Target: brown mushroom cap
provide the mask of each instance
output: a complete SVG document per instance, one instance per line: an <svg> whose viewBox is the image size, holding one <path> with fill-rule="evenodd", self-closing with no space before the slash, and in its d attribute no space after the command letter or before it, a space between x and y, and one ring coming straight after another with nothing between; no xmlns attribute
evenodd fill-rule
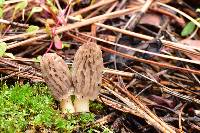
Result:
<svg viewBox="0 0 200 133"><path fill-rule="evenodd" d="M87 43L79 47L78 51L76 53L74 58L74 62L72 68L72 81L74 85L75 89L75 93L79 98L82 97L86 97L91 100L96 99L98 95L100 87L97 86L100 84L101 84L102 79L103 63L102 52L100 48L97 44L93 43Z"/></svg>
<svg viewBox="0 0 200 133"><path fill-rule="evenodd" d="M71 76L70 71L67 64L65 64L64 60L59 56L55 53L48 53L43 56L41 61L40 63L41 69L43 76L44 79L51 91L53 95L56 99L60 101L63 99L65 99L71 95L72 95L74 90L72 86Z"/></svg>

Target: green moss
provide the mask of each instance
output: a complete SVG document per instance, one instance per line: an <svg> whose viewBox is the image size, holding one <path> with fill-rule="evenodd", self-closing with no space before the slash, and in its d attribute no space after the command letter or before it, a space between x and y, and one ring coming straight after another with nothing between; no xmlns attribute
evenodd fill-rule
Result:
<svg viewBox="0 0 200 133"><path fill-rule="evenodd" d="M94 101L90 101L90 110L94 112L101 112L105 111L105 106L102 104Z"/></svg>
<svg viewBox="0 0 200 133"><path fill-rule="evenodd" d="M53 130L51 131L66 132L72 132L74 128L78 123L82 126L86 125L89 122L93 122L94 120L94 114L90 113L85 113L78 115L80 116L67 115L67 118L63 118L61 115L59 110L56 110L52 107L54 107L55 102L53 98L50 94L46 86L38 84L38 85L31 86L28 84L20 86L19 84L15 84L15 86L8 87L8 86L4 84L5 85L1 85L0 92L0 131L3 132L22 132L30 128L31 126L31 129L37 129L41 127L43 127Z"/></svg>
<svg viewBox="0 0 200 133"><path fill-rule="evenodd" d="M87 124L89 122L93 122L95 117L94 114L90 113L81 113L83 114L79 115L79 119L82 124Z"/></svg>
<svg viewBox="0 0 200 133"><path fill-rule="evenodd" d="M105 127L102 133L113 133L109 128Z"/></svg>

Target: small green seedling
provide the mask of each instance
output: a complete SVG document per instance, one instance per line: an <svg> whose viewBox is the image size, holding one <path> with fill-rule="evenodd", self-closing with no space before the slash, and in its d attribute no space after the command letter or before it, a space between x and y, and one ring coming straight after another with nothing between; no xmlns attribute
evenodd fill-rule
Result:
<svg viewBox="0 0 200 133"><path fill-rule="evenodd" d="M187 23L183 30L182 29L181 36L188 36L189 35L194 31L196 27L194 23L192 22L188 22L190 23Z"/></svg>
<svg viewBox="0 0 200 133"><path fill-rule="evenodd" d="M40 63L40 62L42 58L42 56L40 55L35 58L33 58L34 62L39 63Z"/></svg>
<svg viewBox="0 0 200 133"><path fill-rule="evenodd" d="M181 37L182 35L184 37L189 35L193 33L196 28L196 25L191 21L187 23L183 29L181 33ZM200 12L200 11L199 7L196 11L196 12ZM200 18L195 19L199 22L200 22Z"/></svg>
<svg viewBox="0 0 200 133"><path fill-rule="evenodd" d="M3 10L0 6L0 18L4 17L3 16Z"/></svg>
<svg viewBox="0 0 200 133"><path fill-rule="evenodd" d="M35 13L37 13L42 12L43 8L41 7L33 7L27 19L28 20L29 20L31 16Z"/></svg>
<svg viewBox="0 0 200 133"><path fill-rule="evenodd" d="M15 59L15 57L12 53L8 53L6 52L7 46L8 45L4 42L0 42L0 57L5 56L9 57L13 59Z"/></svg>
<svg viewBox="0 0 200 133"><path fill-rule="evenodd" d="M20 2L16 5L12 16L13 19L17 11L22 11L23 10L27 7L28 3L28 1L26 0L24 0Z"/></svg>

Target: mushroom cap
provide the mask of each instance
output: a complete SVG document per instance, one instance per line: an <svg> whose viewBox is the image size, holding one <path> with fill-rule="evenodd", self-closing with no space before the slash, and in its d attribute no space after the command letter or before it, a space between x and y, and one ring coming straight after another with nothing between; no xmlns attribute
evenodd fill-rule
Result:
<svg viewBox="0 0 200 133"><path fill-rule="evenodd" d="M79 98L83 97L92 100L96 99L98 95L100 89L99 84L101 84L102 80L103 63L102 52L100 48L97 44L93 43L86 43L81 46L80 46L75 55L73 64L72 69L72 81L75 88L75 95Z"/></svg>
<svg viewBox="0 0 200 133"><path fill-rule="evenodd" d="M51 91L53 95L56 99L60 101L67 98L71 95L73 94L74 89L72 85L71 74L67 64L65 64L65 61L59 56L55 53L48 53L43 56L41 61L40 63L42 74L44 79Z"/></svg>

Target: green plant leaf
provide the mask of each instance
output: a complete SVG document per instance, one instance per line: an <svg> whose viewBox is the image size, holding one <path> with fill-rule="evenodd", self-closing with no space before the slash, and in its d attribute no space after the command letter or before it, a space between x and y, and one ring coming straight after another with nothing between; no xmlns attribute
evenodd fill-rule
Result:
<svg viewBox="0 0 200 133"><path fill-rule="evenodd" d="M5 53L7 46L8 45L4 42L0 42L0 57L2 57Z"/></svg>
<svg viewBox="0 0 200 133"><path fill-rule="evenodd" d="M196 12L200 12L200 8L198 8L197 7Z"/></svg>
<svg viewBox="0 0 200 133"><path fill-rule="evenodd" d="M26 0L23 1L18 3L15 7L14 11L12 15L12 19L13 19L15 15L17 10L21 10L25 9L28 4L28 1Z"/></svg>
<svg viewBox="0 0 200 133"><path fill-rule="evenodd" d="M65 42L62 43L62 48L70 48L71 45Z"/></svg>
<svg viewBox="0 0 200 133"><path fill-rule="evenodd" d="M28 4L28 2L29 1L25 0L19 3L15 6L15 10L22 10L26 8Z"/></svg>
<svg viewBox="0 0 200 133"><path fill-rule="evenodd" d="M52 11L56 14L58 13L58 10L56 6L54 5L52 0L47 0L47 3L50 7Z"/></svg>
<svg viewBox="0 0 200 133"><path fill-rule="evenodd" d="M0 18L4 17L3 16L3 10L4 9L0 8Z"/></svg>
<svg viewBox="0 0 200 133"><path fill-rule="evenodd" d="M48 21L50 20L48 19L47 18L45 25L45 29L46 33L50 36L52 36L51 28Z"/></svg>
<svg viewBox="0 0 200 133"><path fill-rule="evenodd" d="M15 59L15 56L11 53L5 53L4 55L9 57L13 59Z"/></svg>
<svg viewBox="0 0 200 133"><path fill-rule="evenodd" d="M38 26L30 25L26 31L27 33L31 32L35 32L39 30L39 27Z"/></svg>
<svg viewBox="0 0 200 133"><path fill-rule="evenodd" d="M35 13L41 12L43 9L42 7L33 7L28 17L28 19Z"/></svg>
<svg viewBox="0 0 200 133"><path fill-rule="evenodd" d="M0 7L2 7L5 1L6 0L0 0Z"/></svg>
<svg viewBox="0 0 200 133"><path fill-rule="evenodd" d="M42 58L42 56L40 55L35 58L33 58L34 62L39 63L40 63L40 62Z"/></svg>
<svg viewBox="0 0 200 133"><path fill-rule="evenodd" d="M181 36L188 36L189 35L194 31L196 26L195 25L193 22L188 22L190 23L187 23L185 27L183 29L181 33Z"/></svg>

